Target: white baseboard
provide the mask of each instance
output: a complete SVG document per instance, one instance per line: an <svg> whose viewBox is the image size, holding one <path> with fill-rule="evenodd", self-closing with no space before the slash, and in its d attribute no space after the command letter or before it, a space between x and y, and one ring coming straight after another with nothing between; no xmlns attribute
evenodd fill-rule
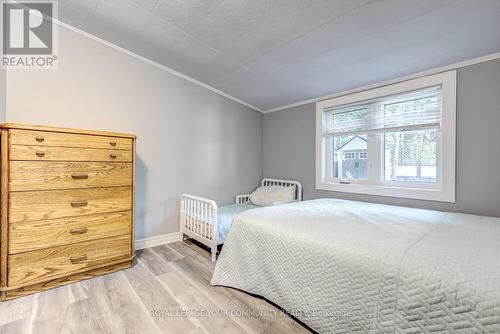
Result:
<svg viewBox="0 0 500 334"><path fill-rule="evenodd" d="M138 250L157 246L174 242L180 241L180 234L179 232L175 232L173 233L141 239L136 240L135 245L135 249Z"/></svg>

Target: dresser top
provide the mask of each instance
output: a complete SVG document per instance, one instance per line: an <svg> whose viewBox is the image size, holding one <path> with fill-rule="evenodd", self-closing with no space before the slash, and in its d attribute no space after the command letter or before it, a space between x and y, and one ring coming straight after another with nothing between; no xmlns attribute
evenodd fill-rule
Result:
<svg viewBox="0 0 500 334"><path fill-rule="evenodd" d="M129 138L136 138L136 136L132 134L111 132L105 131L87 130L67 128L57 127L44 126L32 125L13 123L4 123L0 125L0 129L17 129L28 130L43 131L63 133L82 134L101 136L107 136Z"/></svg>

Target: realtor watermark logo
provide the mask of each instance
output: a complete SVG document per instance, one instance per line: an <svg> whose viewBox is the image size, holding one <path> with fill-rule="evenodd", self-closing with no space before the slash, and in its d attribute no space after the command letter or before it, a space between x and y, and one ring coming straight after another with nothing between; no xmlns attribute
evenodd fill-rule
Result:
<svg viewBox="0 0 500 334"><path fill-rule="evenodd" d="M52 69L57 68L57 44L58 40L57 35L57 24L53 23L53 19L57 19L57 2L53 1L1 1L2 33L2 42L1 67L9 69Z"/></svg>

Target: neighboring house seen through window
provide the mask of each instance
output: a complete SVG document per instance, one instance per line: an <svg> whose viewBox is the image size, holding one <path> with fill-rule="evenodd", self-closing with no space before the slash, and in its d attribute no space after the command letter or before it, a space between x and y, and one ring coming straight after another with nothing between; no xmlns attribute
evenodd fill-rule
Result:
<svg viewBox="0 0 500 334"><path fill-rule="evenodd" d="M334 140L334 154L333 159L334 177L341 179L367 179L367 161L360 161L359 154L364 153L366 154L367 146L367 141L366 136L347 136ZM340 158L344 156L344 160Z"/></svg>
<svg viewBox="0 0 500 334"><path fill-rule="evenodd" d="M451 71L335 98L317 103L317 156L316 185L318 189L454 202L455 198L455 167L456 71Z"/></svg>

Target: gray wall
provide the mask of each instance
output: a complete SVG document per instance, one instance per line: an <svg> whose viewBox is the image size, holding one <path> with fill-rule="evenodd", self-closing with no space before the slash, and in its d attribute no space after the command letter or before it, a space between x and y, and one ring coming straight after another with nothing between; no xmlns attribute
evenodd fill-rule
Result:
<svg viewBox="0 0 500 334"><path fill-rule="evenodd" d="M500 59L469 66L458 70L457 105L457 153L456 204L342 193L315 190L315 104L313 103L264 115L263 146L263 176L296 179L303 183L305 199L332 197L381 203L459 212L500 217L500 139Z"/></svg>
<svg viewBox="0 0 500 334"><path fill-rule="evenodd" d="M262 114L239 104L150 64L61 27L59 31L59 68L55 70L9 70L7 77L7 121L58 126L128 132L137 134L137 214L136 229L138 238L150 237L178 231L178 211L180 194L186 192L213 198L220 204L233 202L236 194L249 192L257 187L262 175Z"/></svg>

